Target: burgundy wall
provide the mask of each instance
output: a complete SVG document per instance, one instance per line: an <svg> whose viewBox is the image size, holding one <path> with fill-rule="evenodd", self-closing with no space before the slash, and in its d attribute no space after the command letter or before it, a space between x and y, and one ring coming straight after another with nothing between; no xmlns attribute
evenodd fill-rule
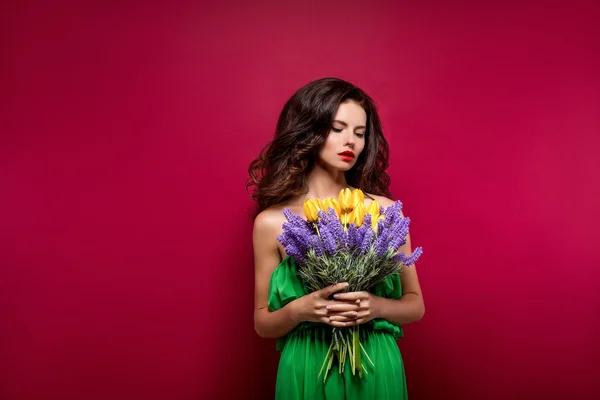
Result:
<svg viewBox="0 0 600 400"><path fill-rule="evenodd" d="M270 398L278 362L274 341L259 339L252 328L253 274L249 201L244 185L247 165L270 138L282 104L304 83L327 75L355 81L377 100L390 144L392 191L412 220L413 245L425 248L418 266L427 309L424 320L405 327L406 337L401 340L411 399L591 398L600 394L598 375L600 314L598 232L600 193L600 77L599 11L592 3L563 2L562 6L467 2L352 2L269 2L252 5L237 3L130 2L56 5L20 1L2 5L2 34L0 148L0 397L4 399L119 399Z"/></svg>

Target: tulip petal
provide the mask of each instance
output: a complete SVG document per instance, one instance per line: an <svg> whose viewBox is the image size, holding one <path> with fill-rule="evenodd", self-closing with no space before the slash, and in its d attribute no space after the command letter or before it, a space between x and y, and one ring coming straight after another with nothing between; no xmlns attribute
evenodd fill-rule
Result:
<svg viewBox="0 0 600 400"><path fill-rule="evenodd" d="M353 207L352 197L352 193L349 188L345 188L340 192L339 197L339 201L340 207L342 212L348 212L352 211Z"/></svg>

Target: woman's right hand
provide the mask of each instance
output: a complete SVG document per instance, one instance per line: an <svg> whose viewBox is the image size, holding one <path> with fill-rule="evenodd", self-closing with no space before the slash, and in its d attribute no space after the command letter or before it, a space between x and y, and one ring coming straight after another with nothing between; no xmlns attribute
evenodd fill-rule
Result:
<svg viewBox="0 0 600 400"><path fill-rule="evenodd" d="M294 311L296 322L300 323L305 321L312 322L320 322L339 327L344 325L342 323L330 320L331 315L346 317L343 319L353 319L358 315L359 305L354 302L341 301L337 300L328 300L331 295L348 287L348 283L343 282L335 284L301 297L294 301L295 310ZM336 312L331 312L326 308L332 305L336 305Z"/></svg>

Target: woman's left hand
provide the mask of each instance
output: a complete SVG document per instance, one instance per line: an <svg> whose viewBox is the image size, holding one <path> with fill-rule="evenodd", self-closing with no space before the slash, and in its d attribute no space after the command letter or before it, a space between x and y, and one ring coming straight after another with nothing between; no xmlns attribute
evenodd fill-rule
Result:
<svg viewBox="0 0 600 400"><path fill-rule="evenodd" d="M334 295L334 299L339 302L358 304L360 309L355 313L343 312L336 312L337 305L335 304L328 306L327 308L331 325L340 327L344 327L362 324L379 317L379 302L380 298L367 291L356 292L338 293Z"/></svg>

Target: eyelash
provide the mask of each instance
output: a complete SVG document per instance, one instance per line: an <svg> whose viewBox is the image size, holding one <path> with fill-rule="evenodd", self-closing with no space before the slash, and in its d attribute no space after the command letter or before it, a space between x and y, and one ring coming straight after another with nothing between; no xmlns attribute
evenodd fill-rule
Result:
<svg viewBox="0 0 600 400"><path fill-rule="evenodd" d="M338 133L342 132L343 129L332 128L333 131ZM364 134L362 134L356 133L356 134L359 138L363 138L364 136Z"/></svg>

